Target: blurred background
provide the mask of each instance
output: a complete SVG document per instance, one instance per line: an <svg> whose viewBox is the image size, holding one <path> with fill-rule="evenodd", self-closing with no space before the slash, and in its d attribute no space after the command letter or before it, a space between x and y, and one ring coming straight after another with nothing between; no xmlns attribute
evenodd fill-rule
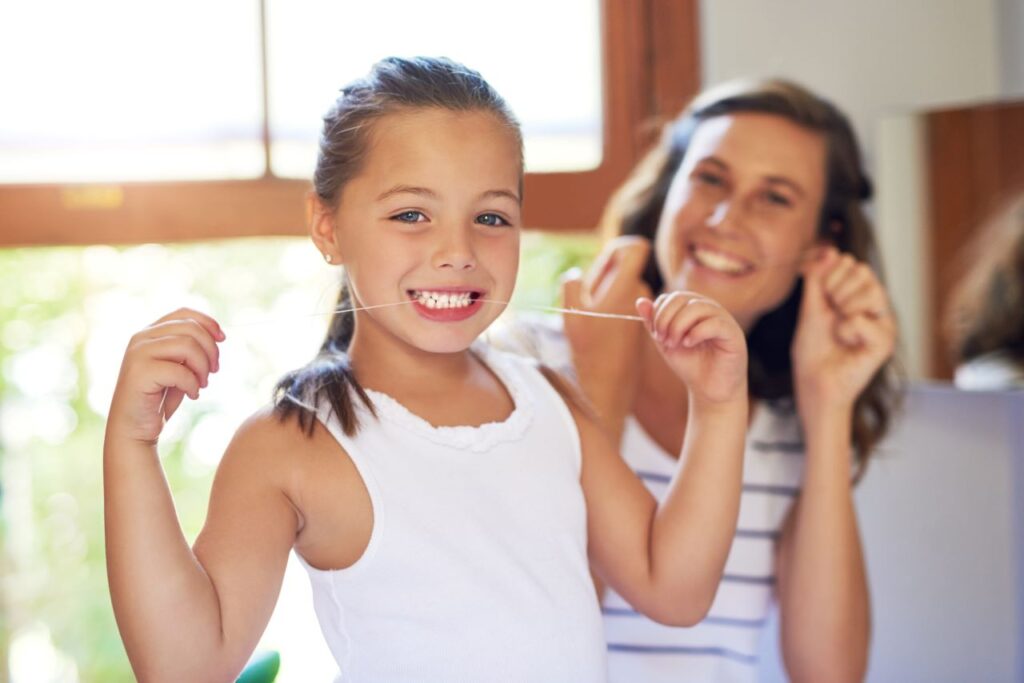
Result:
<svg viewBox="0 0 1024 683"><path fill-rule="evenodd" d="M906 418L857 492L877 615L870 681L1024 680L1024 408L1020 395L964 395L948 386L953 369L942 327L943 304L963 267L961 248L1008 195L1024 190L1024 2L1020 0L629 0L523 0L514 4L478 1L181 0L174 4L120 0L0 2L0 582L0 683L131 681L110 606L104 568L100 455L105 414L126 342L134 331L182 304L212 312L227 330L221 371L199 403L187 403L170 424L160 448L185 532L193 539L203 521L213 471L236 425L267 401L276 378L308 360L320 345L338 282L304 234L302 201L313 166L320 117L342 86L384 55L444 54L478 69L507 99L525 126L528 175L522 269L511 313L557 302L558 274L591 258L601 244L597 227L604 202L667 121L700 89L739 76L780 76L798 80L849 112L876 183L874 213L891 292L902 327L903 360L912 383ZM307 578L293 565L261 647L282 652L281 682L330 680L334 669L310 610ZM782 680L771 642L763 653L764 680Z"/></svg>

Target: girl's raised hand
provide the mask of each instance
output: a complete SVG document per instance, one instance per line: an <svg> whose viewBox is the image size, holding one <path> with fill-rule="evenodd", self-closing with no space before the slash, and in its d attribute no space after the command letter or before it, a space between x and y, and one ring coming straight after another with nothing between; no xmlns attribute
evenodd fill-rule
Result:
<svg viewBox="0 0 1024 683"><path fill-rule="evenodd" d="M746 397L747 371L747 352L744 332L730 313L715 301L694 292L678 291L661 295L653 301L644 297L636 301L637 310L643 318L660 351L674 372L686 383L694 400L708 404L718 404Z"/></svg>
<svg viewBox="0 0 1024 683"><path fill-rule="evenodd" d="M219 350L217 344L226 338L218 323L211 317L191 309L183 308L161 318L132 337L127 347L111 403L107 431L108 437L120 438L155 444L167 419L174 413L186 395L194 400L198 398L200 389L208 385L209 375L219 369Z"/></svg>
<svg viewBox="0 0 1024 683"><path fill-rule="evenodd" d="M792 355L797 398L801 405L849 409L877 371L894 352L896 337L896 328L885 289L869 266L830 246L823 248L818 258L804 266L804 287L799 318L792 348Z"/></svg>

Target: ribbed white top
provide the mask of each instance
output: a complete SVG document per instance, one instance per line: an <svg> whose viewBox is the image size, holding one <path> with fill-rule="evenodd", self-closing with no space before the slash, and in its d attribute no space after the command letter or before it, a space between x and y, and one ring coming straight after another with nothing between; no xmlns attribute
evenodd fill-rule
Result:
<svg viewBox="0 0 1024 683"><path fill-rule="evenodd" d="M637 613L613 590L606 593L602 608L607 639L610 683L753 683L757 678L759 640L773 604L776 581L774 558L781 527L802 484L804 460L803 438L793 406L762 403L755 408L746 443L739 522L722 580L707 618L693 628L665 627ZM562 372L572 374L570 352L558 317L532 316L493 335L494 344L529 355ZM624 459L660 501L679 462L655 443L632 416L627 419L620 449Z"/></svg>
<svg viewBox="0 0 1024 683"><path fill-rule="evenodd" d="M435 428L386 395L368 391L380 417L376 420L360 406L361 429L354 438L346 437L327 406L318 416L355 464L366 485L373 507L374 525L366 552L352 567L327 572L305 564L312 581L314 604L325 638L341 670L341 680L361 683L517 681L536 682L605 681L606 665L600 613L586 562L586 513L580 482L580 443L574 421L562 399L529 361L481 347L481 356L508 389L516 408L506 421L484 425Z"/></svg>

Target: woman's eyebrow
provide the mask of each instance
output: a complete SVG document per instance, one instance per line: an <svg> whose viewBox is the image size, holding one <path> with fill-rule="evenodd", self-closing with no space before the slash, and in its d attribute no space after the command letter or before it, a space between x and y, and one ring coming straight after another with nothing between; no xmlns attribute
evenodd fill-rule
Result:
<svg viewBox="0 0 1024 683"><path fill-rule="evenodd" d="M806 196L806 193L802 187L796 182L784 176L769 176L765 178L769 183L782 185L788 187L795 193L801 197Z"/></svg>

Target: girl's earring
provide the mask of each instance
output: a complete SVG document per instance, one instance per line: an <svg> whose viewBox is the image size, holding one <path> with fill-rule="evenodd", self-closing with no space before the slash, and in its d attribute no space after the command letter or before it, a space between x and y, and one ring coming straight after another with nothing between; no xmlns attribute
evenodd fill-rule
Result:
<svg viewBox="0 0 1024 683"><path fill-rule="evenodd" d="M326 253L323 255L326 263L331 264L333 264L333 257L330 253Z"/></svg>

